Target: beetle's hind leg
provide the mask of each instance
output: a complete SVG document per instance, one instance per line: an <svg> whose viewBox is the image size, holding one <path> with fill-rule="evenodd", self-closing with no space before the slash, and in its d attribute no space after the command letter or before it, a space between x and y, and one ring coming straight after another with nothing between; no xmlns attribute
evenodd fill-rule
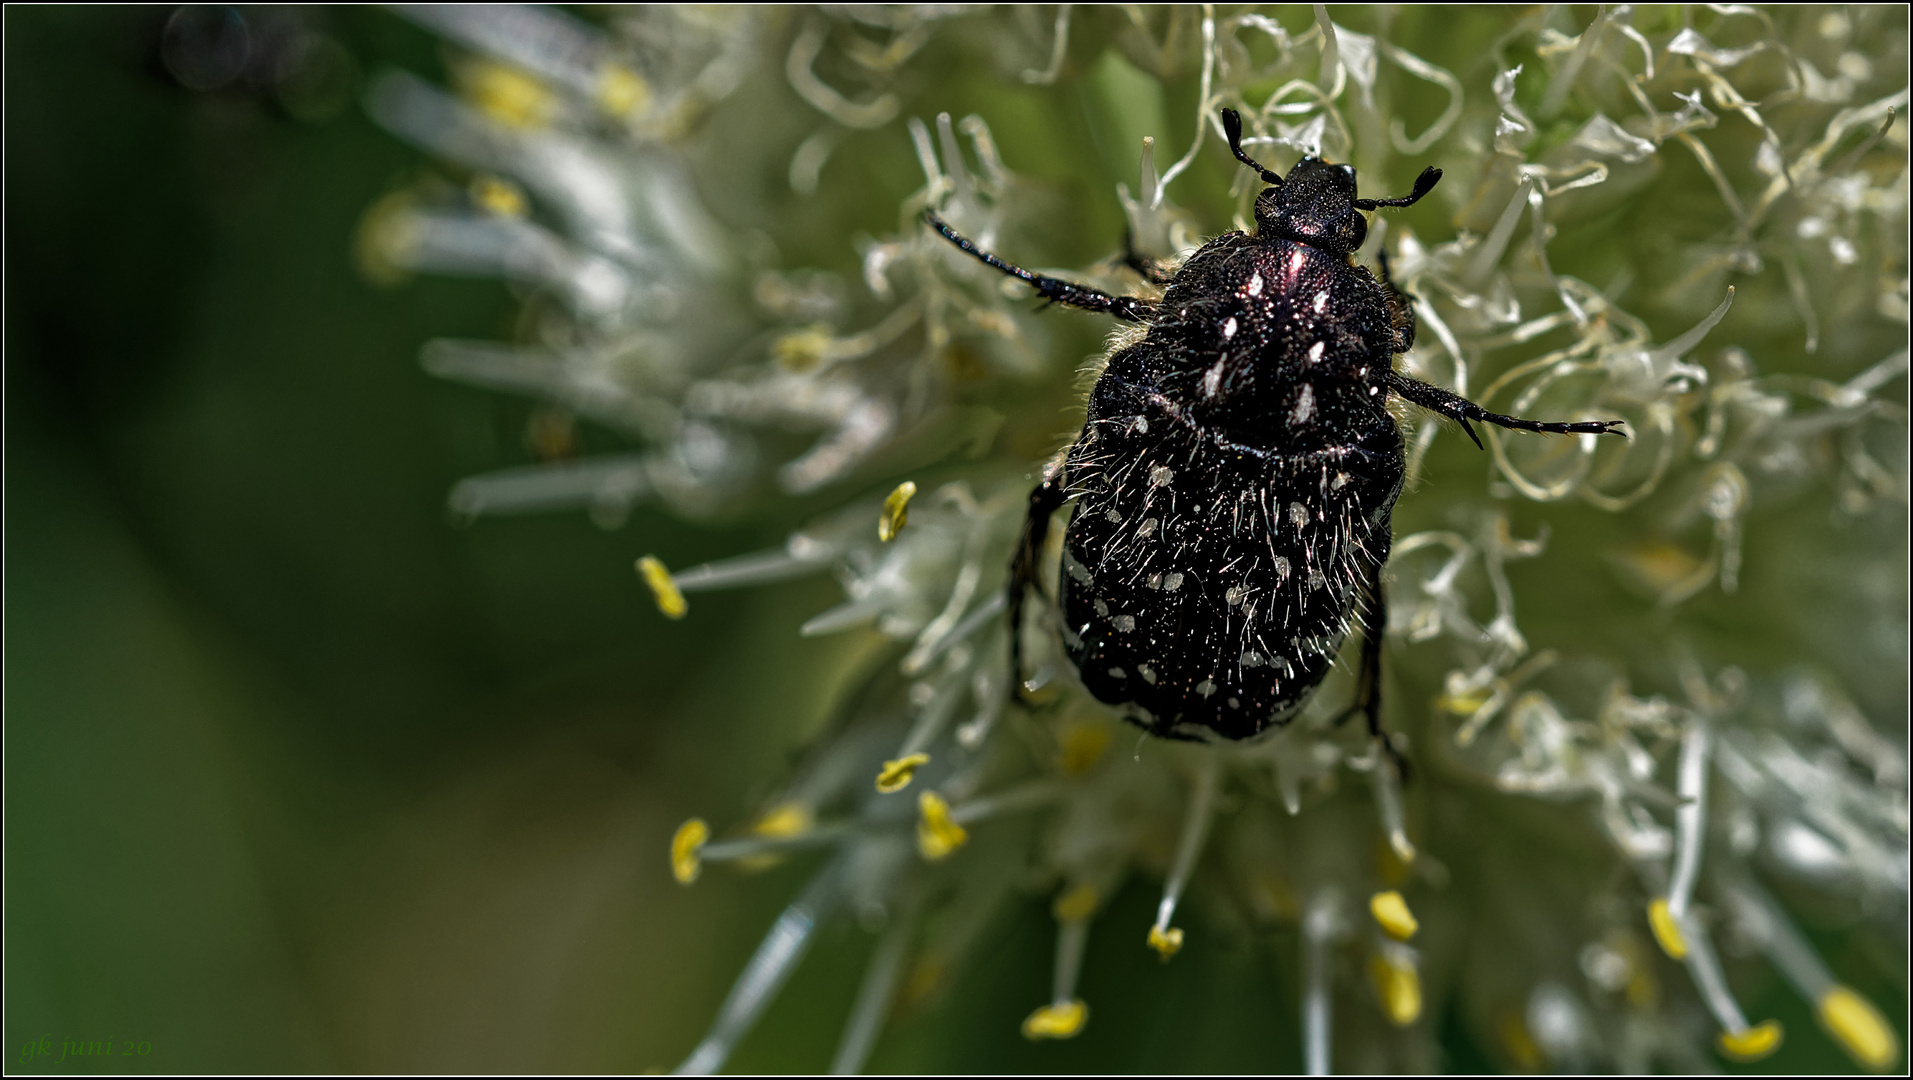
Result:
<svg viewBox="0 0 1913 1080"><path fill-rule="evenodd" d="M1066 501L1060 466L1051 470L1042 483L1031 491L1027 515L1012 559L1008 584L1007 606L1009 637L1011 699L1026 705L1030 703L1025 691L1023 660L1023 618L1025 601L1030 588L1040 589L1039 560L1047 542L1052 516Z"/></svg>
<svg viewBox="0 0 1913 1080"><path fill-rule="evenodd" d="M1110 315L1127 322L1146 322L1155 315L1155 307L1149 303L1136 298L1115 296L1090 287L1035 273L1005 261L977 247L973 242L956 231L932 211L925 210L924 220L945 238L961 250L996 270L1026 282L1048 301Z"/></svg>
<svg viewBox="0 0 1913 1080"><path fill-rule="evenodd" d="M1385 551L1382 559L1376 562L1364 586L1364 639L1354 700L1334 721L1338 726L1359 713L1364 716L1369 731L1395 768L1398 776L1405 782L1409 775L1409 765L1381 723L1382 685L1381 656L1386 627L1386 601L1382 578L1386 557Z"/></svg>
<svg viewBox="0 0 1913 1080"><path fill-rule="evenodd" d="M1457 421L1479 448L1482 443L1469 421L1480 421L1511 429L1545 433L1576 434L1613 434L1625 436L1624 432L1617 430L1624 422L1620 420L1573 422L1542 422L1493 413L1472 402L1449 391L1411 378L1398 372L1390 372L1388 387L1407 401Z"/></svg>

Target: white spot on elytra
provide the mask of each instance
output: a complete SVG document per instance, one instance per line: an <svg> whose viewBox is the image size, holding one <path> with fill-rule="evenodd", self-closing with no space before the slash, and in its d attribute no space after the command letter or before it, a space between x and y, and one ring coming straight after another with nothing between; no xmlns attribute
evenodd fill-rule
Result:
<svg viewBox="0 0 1913 1080"><path fill-rule="evenodd" d="M1146 682L1153 685L1157 681L1157 676L1154 668L1150 665L1146 663L1138 665L1138 672Z"/></svg>
<svg viewBox="0 0 1913 1080"><path fill-rule="evenodd" d="M1329 484L1331 490L1338 490L1347 484L1350 478L1347 473L1341 472L1337 472Z"/></svg>
<svg viewBox="0 0 1913 1080"><path fill-rule="evenodd" d="M1311 590L1321 589L1326 583L1326 578L1319 569L1311 568L1306 586Z"/></svg>
<svg viewBox="0 0 1913 1080"><path fill-rule="evenodd" d="M1263 279L1259 273L1254 273L1248 283L1246 287L1247 295L1253 297L1260 295L1263 288Z"/></svg>
<svg viewBox="0 0 1913 1080"><path fill-rule="evenodd" d="M1285 557L1277 556L1274 561L1275 571L1279 580L1285 580L1290 574L1291 570L1289 560Z"/></svg>
<svg viewBox="0 0 1913 1080"><path fill-rule="evenodd" d="M1184 575L1179 572L1169 572L1162 578L1162 588L1166 591L1176 591L1184 581Z"/></svg>
<svg viewBox="0 0 1913 1080"><path fill-rule="evenodd" d="M1091 574L1089 570L1069 553L1066 549L1064 555L1064 565L1071 578L1083 584L1089 584L1091 580Z"/></svg>
<svg viewBox="0 0 1913 1080"><path fill-rule="evenodd" d="M1298 529L1307 524L1309 514L1306 507L1298 502L1292 502L1289 507L1289 517L1292 525Z"/></svg>
<svg viewBox="0 0 1913 1080"><path fill-rule="evenodd" d="M1138 527L1137 534L1139 538L1147 538L1154 535L1160 520L1154 517L1145 519Z"/></svg>
<svg viewBox="0 0 1913 1080"><path fill-rule="evenodd" d="M1149 429L1148 420L1144 417L1139 415L1133 418L1131 425L1132 431L1138 434L1147 434Z"/></svg>
<svg viewBox="0 0 1913 1080"><path fill-rule="evenodd" d="M1321 341L1317 341L1309 348L1306 359L1308 363L1313 364L1320 361L1325 351L1325 343Z"/></svg>
<svg viewBox="0 0 1913 1080"><path fill-rule="evenodd" d="M1099 617L1109 617L1109 610L1106 603L1102 599L1098 599L1093 602L1093 608Z"/></svg>
<svg viewBox="0 0 1913 1080"><path fill-rule="evenodd" d="M1105 511L1105 518L1109 523L1118 524L1122 523L1122 518L1119 512L1113 508Z"/></svg>
<svg viewBox="0 0 1913 1080"><path fill-rule="evenodd" d="M1237 331L1238 325L1236 318L1232 316L1226 320L1221 329L1221 333L1225 340L1233 337Z"/></svg>
<svg viewBox="0 0 1913 1080"><path fill-rule="evenodd" d="M1313 311L1318 315L1324 312L1329 299L1329 293L1325 290L1316 293L1313 299Z"/></svg>
<svg viewBox="0 0 1913 1080"><path fill-rule="evenodd" d="M1134 617L1129 615L1118 615L1111 618L1111 624L1118 632L1126 632L1133 631L1136 625Z"/></svg>
<svg viewBox="0 0 1913 1080"><path fill-rule="evenodd" d="M1161 589L1162 573L1152 573L1145 579L1145 587L1152 589Z"/></svg>
<svg viewBox="0 0 1913 1080"><path fill-rule="evenodd" d="M1243 667L1256 667L1264 664L1264 657L1258 652L1254 650L1249 650L1241 654L1240 661Z"/></svg>
<svg viewBox="0 0 1913 1080"><path fill-rule="evenodd" d="M1246 595L1246 590L1240 586L1233 586L1225 591L1224 599L1226 604L1230 606L1239 606Z"/></svg>
<svg viewBox="0 0 1913 1080"><path fill-rule="evenodd" d="M1209 697L1215 693L1217 689L1216 683L1210 679L1205 679L1196 685L1195 690L1198 694L1205 698Z"/></svg>
<svg viewBox="0 0 1913 1080"><path fill-rule="evenodd" d="M1162 486L1171 482L1175 475L1174 471L1166 466L1159 465L1152 468L1149 477L1150 486Z"/></svg>
<svg viewBox="0 0 1913 1080"><path fill-rule="evenodd" d="M1217 395L1227 359L1223 356L1203 375L1201 386L1202 393L1205 399L1212 399Z"/></svg>
<svg viewBox="0 0 1913 1080"><path fill-rule="evenodd" d="M1304 383L1301 387L1291 413L1291 424L1302 425L1311 423L1315 412L1314 392L1311 384Z"/></svg>
<svg viewBox="0 0 1913 1080"><path fill-rule="evenodd" d="M1298 248L1291 254L1287 270L1289 279L1292 281L1301 274L1305 261L1305 256L1302 249Z"/></svg>

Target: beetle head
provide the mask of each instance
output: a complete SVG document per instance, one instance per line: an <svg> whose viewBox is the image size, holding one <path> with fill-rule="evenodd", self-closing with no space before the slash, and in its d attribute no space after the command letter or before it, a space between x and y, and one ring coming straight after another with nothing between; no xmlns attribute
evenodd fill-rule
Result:
<svg viewBox="0 0 1913 1080"><path fill-rule="evenodd" d="M1391 199L1358 199L1355 168L1346 164L1332 164L1312 156L1299 161L1286 178L1256 163L1241 149L1241 119L1233 109L1222 109L1222 123L1232 152L1242 163L1255 170L1270 187L1257 196L1254 209L1259 234L1271 234L1340 254L1351 254L1366 238L1367 224L1362 212L1384 207L1404 207L1414 204L1431 191L1441 177L1441 170L1428 166L1419 176L1410 195Z"/></svg>
<svg viewBox="0 0 1913 1080"><path fill-rule="evenodd" d="M1255 201L1254 211L1259 233L1272 234L1339 254L1352 253L1366 239L1367 219L1356 209L1356 173L1351 165L1329 163L1313 157L1300 160L1280 185L1264 190Z"/></svg>

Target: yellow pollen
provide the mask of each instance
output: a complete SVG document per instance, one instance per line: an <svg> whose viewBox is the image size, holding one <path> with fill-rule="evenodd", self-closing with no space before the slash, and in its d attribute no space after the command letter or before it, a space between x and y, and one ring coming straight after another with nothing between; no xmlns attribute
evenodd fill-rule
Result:
<svg viewBox="0 0 1913 1080"><path fill-rule="evenodd" d="M1061 922L1079 922L1087 920L1095 912L1100 899L1098 892L1092 885L1081 884L1061 894L1055 901L1052 908L1054 917Z"/></svg>
<svg viewBox="0 0 1913 1080"><path fill-rule="evenodd" d="M875 781L877 792L886 794L897 792L908 786L917 770L929 762L930 758L927 753L914 753L899 759L887 761Z"/></svg>
<svg viewBox="0 0 1913 1080"><path fill-rule="evenodd" d="M1672 959L1679 960L1684 958L1688 950L1684 936L1666 898L1657 898L1650 902L1648 913L1650 927L1657 942L1665 953Z"/></svg>
<svg viewBox="0 0 1913 1080"><path fill-rule="evenodd" d="M1183 945L1184 933L1180 928L1167 928L1157 925L1152 925L1147 938L1148 945L1156 950L1166 963Z"/></svg>
<svg viewBox="0 0 1913 1080"><path fill-rule="evenodd" d="M801 835L809 831L814 823L813 815L809 807L796 801L788 801L776 805L764 813L752 829L757 835L773 838L787 838Z"/></svg>
<svg viewBox="0 0 1913 1080"><path fill-rule="evenodd" d="M636 561L636 569L652 592L660 612L670 619L682 619L689 608L683 595L663 563L654 556L647 555Z"/></svg>
<svg viewBox="0 0 1913 1080"><path fill-rule="evenodd" d="M1081 775L1093 767L1102 755L1110 740L1110 730L1104 725L1087 721L1069 724L1064 730L1061 739L1061 765L1064 771L1071 775Z"/></svg>
<svg viewBox="0 0 1913 1080"><path fill-rule="evenodd" d="M525 194L517 185L506 179L482 173L473 179L470 188L471 198L479 207L496 216L512 218L522 217L527 213L528 204Z"/></svg>
<svg viewBox="0 0 1913 1080"><path fill-rule="evenodd" d="M1418 1020L1422 1007L1422 999L1418 973L1410 962L1397 958L1392 958L1381 951L1375 951L1369 958L1369 975L1386 1014L1394 1026L1405 1027Z"/></svg>
<svg viewBox="0 0 1913 1080"><path fill-rule="evenodd" d="M466 96L486 115L506 126L523 129L543 127L555 109L556 99L552 91L537 77L519 68L497 63L480 61L463 65L459 71Z"/></svg>
<svg viewBox="0 0 1913 1080"><path fill-rule="evenodd" d="M1723 1032L1718 1036L1717 1044L1722 1054L1732 1060L1743 1063L1756 1061L1766 1057L1775 1051L1782 1041L1783 1031L1779 1021L1770 1019L1739 1032Z"/></svg>
<svg viewBox="0 0 1913 1080"><path fill-rule="evenodd" d="M674 876L679 883L687 885L695 881L701 870L699 852L710 836L708 825L702 819L692 818L681 825L674 835L671 845L671 863Z"/></svg>
<svg viewBox="0 0 1913 1080"><path fill-rule="evenodd" d="M934 791L924 791L919 796L920 819L917 832L919 853L928 861L937 861L947 856L967 841L969 833L952 819L948 803Z"/></svg>
<svg viewBox="0 0 1913 1080"><path fill-rule="evenodd" d="M1457 693L1445 693L1438 698L1436 704L1437 708L1457 716L1470 716L1484 705L1492 696L1492 686L1482 687Z"/></svg>
<svg viewBox="0 0 1913 1080"><path fill-rule="evenodd" d="M354 252L360 271L376 284L389 286L398 284L409 278L409 265L420 245L421 227L416 216L416 197L404 192L395 192L380 199L366 211L354 240Z"/></svg>
<svg viewBox="0 0 1913 1080"><path fill-rule="evenodd" d="M1388 935L1399 941L1408 941L1418 931L1418 923L1399 892L1394 890L1375 893L1370 900L1370 911L1376 921Z"/></svg>
<svg viewBox="0 0 1913 1080"><path fill-rule="evenodd" d="M1541 1054L1519 1013L1511 1010L1504 1013L1497 1027L1497 1032L1509 1054L1521 1069L1531 1072L1538 1070L1542 1062Z"/></svg>
<svg viewBox="0 0 1913 1080"><path fill-rule="evenodd" d="M821 363L828 351L832 340L828 325L816 324L806 328L785 333L774 340L771 346L771 354L781 367L789 371L800 373L814 369Z"/></svg>
<svg viewBox="0 0 1913 1080"><path fill-rule="evenodd" d="M1080 998L1067 1002L1048 1005L1038 1008L1028 1016L1021 1027L1025 1037L1032 1040L1069 1038L1078 1034L1086 1023L1088 1011L1085 1003Z"/></svg>
<svg viewBox="0 0 1913 1080"><path fill-rule="evenodd" d="M640 114L648 110L652 97L652 92L646 80L639 74L620 64L608 63L599 72L596 91L597 103L608 116L619 117Z"/></svg>
<svg viewBox="0 0 1913 1080"><path fill-rule="evenodd" d="M878 534L880 541L887 543L895 539L907 522L907 505L918 489L914 481L905 481L897 486L885 499L878 525Z"/></svg>
<svg viewBox="0 0 1913 1080"><path fill-rule="evenodd" d="M1835 985L1819 998L1818 1012L1821 1023L1857 1061L1872 1071L1886 1071L1899 1058L1899 1046L1894 1032L1880 1012L1863 996L1843 985Z"/></svg>

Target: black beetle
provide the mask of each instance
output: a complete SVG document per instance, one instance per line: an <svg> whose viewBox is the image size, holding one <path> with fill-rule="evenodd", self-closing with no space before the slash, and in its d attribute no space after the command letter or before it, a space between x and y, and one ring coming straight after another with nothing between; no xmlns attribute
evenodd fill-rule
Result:
<svg viewBox="0 0 1913 1080"><path fill-rule="evenodd" d="M1156 736L1184 739L1248 739L1284 725L1324 680L1356 616L1367 626L1354 705L1399 765L1380 723L1380 647L1386 616L1380 577L1391 547L1391 514L1405 475L1402 438L1387 405L1391 394L1455 420L1480 445L1470 420L1535 432L1613 434L1620 421L1547 423L1500 415L1394 370L1393 355L1410 349L1417 326L1412 308L1389 280L1385 259L1379 281L1351 258L1368 232L1363 211L1412 205L1435 187L1441 170L1425 168L1405 198L1361 199L1353 167L1305 157L1284 177L1258 165L1240 148L1241 118L1225 108L1221 118L1232 152L1270 185L1255 199L1255 234L1227 233L1209 241L1168 275L1132 256L1130 264L1168 287L1153 304L1032 273L987 254L928 211L927 222L963 251L1032 285L1046 300L1109 314L1147 330L1114 350L1089 395L1087 424L1033 492L1008 583L1013 681L1020 691L1022 610L1053 515L1067 500L1078 504L1065 538L1059 600L1065 649L1089 692Z"/></svg>

